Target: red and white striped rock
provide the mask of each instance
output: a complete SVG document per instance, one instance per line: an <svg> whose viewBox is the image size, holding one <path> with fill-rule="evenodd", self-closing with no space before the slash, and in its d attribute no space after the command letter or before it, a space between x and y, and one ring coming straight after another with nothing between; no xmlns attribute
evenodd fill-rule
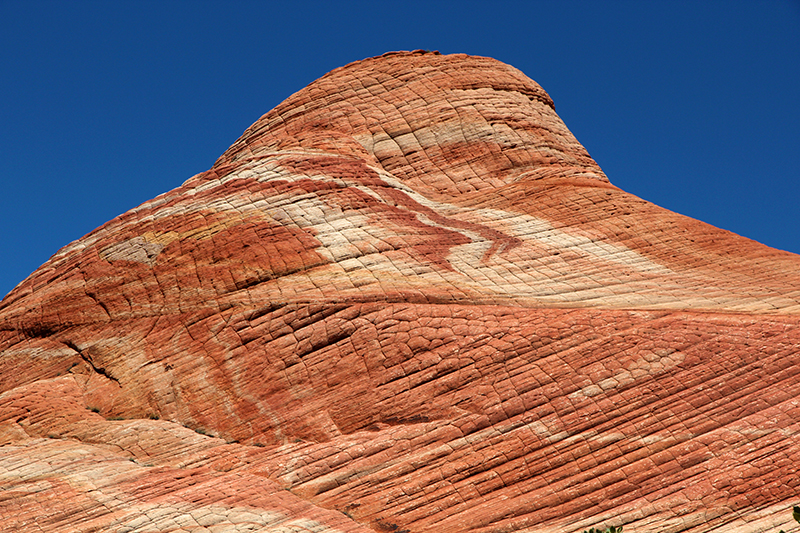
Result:
<svg viewBox="0 0 800 533"><path fill-rule="evenodd" d="M626 531L761 531L791 527L790 508L800 493L800 327L800 258L654 206L614 187L562 122L544 89L515 69L489 58L414 52L389 54L337 69L303 89L258 120L210 169L63 248L3 300L0 312L0 529L18 531L385 531L432 532L579 531L599 524L624 525Z"/></svg>

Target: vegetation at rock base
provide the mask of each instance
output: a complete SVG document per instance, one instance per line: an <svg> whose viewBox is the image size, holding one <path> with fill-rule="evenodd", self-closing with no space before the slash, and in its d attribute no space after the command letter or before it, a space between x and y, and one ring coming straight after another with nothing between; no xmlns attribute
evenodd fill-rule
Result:
<svg viewBox="0 0 800 533"><path fill-rule="evenodd" d="M797 521L800 525L800 506L794 506L793 508L793 512L792 514L795 521ZM786 533L782 530L781 529L779 533Z"/></svg>

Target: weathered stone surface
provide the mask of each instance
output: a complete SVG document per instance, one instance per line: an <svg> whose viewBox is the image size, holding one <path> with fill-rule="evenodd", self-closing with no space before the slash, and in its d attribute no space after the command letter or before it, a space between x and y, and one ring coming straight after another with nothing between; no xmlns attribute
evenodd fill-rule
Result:
<svg viewBox="0 0 800 533"><path fill-rule="evenodd" d="M339 68L295 94L257 121L210 169L66 246L10 293L0 305L0 530L17 531L380 531L438 532L577 531L600 524L624 525L626 531L768 531L791 528L789 508L798 499L800 454L800 258L659 208L614 187L559 119L545 90L513 68L488 58L415 52L390 54Z"/></svg>

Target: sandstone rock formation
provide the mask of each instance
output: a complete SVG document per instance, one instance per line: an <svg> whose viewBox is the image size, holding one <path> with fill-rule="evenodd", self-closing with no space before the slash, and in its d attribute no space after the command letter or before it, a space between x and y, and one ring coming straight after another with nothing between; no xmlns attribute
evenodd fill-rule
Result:
<svg viewBox="0 0 800 533"><path fill-rule="evenodd" d="M790 509L800 490L800 256L773 249L650 204L615 187L560 120L546 91L516 69L488 58L415 52L387 54L333 70L259 119L210 169L66 246L7 295L0 306L0 531L115 531L572 532L603 524L624 526L626 532L774 531L792 528Z"/></svg>

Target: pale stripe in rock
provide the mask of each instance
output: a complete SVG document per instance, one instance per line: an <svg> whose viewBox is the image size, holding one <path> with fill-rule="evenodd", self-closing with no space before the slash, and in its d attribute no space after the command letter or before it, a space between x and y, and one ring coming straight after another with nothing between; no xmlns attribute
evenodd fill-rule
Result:
<svg viewBox="0 0 800 533"><path fill-rule="evenodd" d="M109 527L113 527L117 533L160 533L164 531L188 532L201 531L222 531L234 533L242 532L263 533L336 533L341 531L307 518L299 518L291 519L282 513L249 507L225 507L217 505L201 506L186 503L138 504L125 509L125 517L114 521Z"/></svg>
<svg viewBox="0 0 800 533"><path fill-rule="evenodd" d="M490 258L485 255L494 243L475 231L433 221L422 211L409 211L423 224L459 233L470 239L470 243L452 247L447 259L457 272L447 272L419 262L386 241L402 236L395 227L376 224L374 217L347 212L314 192L299 194L293 191L262 197L245 192L223 196L206 203L183 200L177 205L159 210L147 218L155 219L206 211L230 213L225 221L185 232L147 233L104 249L99 253L107 260L128 259L152 265L162 248L176 239L191 238L202 239L247 220L270 220L283 225L311 231L322 245L316 251L330 262L343 262L338 268L318 268L311 278L283 295L307 291L308 280L317 290L325 289L325 275L342 290L358 289L379 282L387 291L405 287L421 287L430 282L447 290L466 291L476 296L499 297L520 301L530 299L566 303L589 302L614 306L672 307L677 304L703 308L766 309L798 305L784 297L733 294L718 285L718 279L704 279L700 273L678 275L667 267L621 244L597 239L568 228L556 228L547 220L529 215L485 208L475 209L463 208L427 198L384 170L370 167L386 185L402 192L414 202L446 218L485 227L523 240L523 244L509 250L500 247ZM187 198L200 191L209 192L234 179L251 179L263 182L310 180L330 182L356 189L387 205L402 209L379 188L364 185L357 179L334 178L323 173L300 174L281 167L281 158L324 154L310 150L277 151L244 163L234 172L222 178L199 183ZM618 276L619 267L637 275L622 281ZM102 230L82 242L89 246L104 234ZM567 262L556 255L567 251L578 254Z"/></svg>
<svg viewBox="0 0 800 533"><path fill-rule="evenodd" d="M162 531L216 531L271 533L340 533L340 529L331 527L309 518L291 518L282 512L263 508L216 505L178 501L179 495L172 496L173 501L149 502L135 502L129 494L120 491L115 485L127 478L134 479L145 467L108 451L101 446L95 446L70 440L36 439L28 446L4 446L0 455L0 490L12 490L17 493L38 494L58 490L61 483L66 483L74 490L95 500L102 511L82 525L89 530L93 524L104 530L112 530L118 533L158 533ZM55 485L47 478L59 481Z"/></svg>

